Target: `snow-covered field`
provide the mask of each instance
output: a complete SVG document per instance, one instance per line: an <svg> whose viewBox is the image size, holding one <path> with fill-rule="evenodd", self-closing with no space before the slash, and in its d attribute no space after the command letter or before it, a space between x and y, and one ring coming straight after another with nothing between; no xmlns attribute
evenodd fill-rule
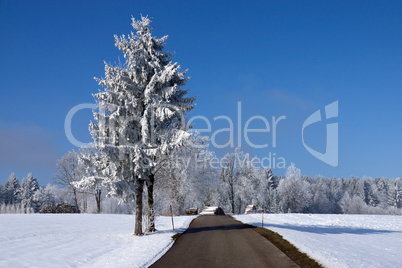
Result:
<svg viewBox="0 0 402 268"><path fill-rule="evenodd" d="M393 268L402 267L402 216L357 215L329 215L287 214L264 214L264 227L272 230L280 234L287 240L319 262L326 267L365 267L384 267ZM261 214L256 214L252 215L234 215L237 220L257 226L261 226Z"/></svg>
<svg viewBox="0 0 402 268"><path fill-rule="evenodd" d="M134 227L134 217L129 215L45 214L0 214L0 267L145 267L151 264L168 250L172 244L172 235L185 230L194 217L184 216L174 218L175 232L171 231L171 217L157 217L156 224L158 232L140 237L136 237L132 235ZM352 215L319 215L297 214L264 214L264 226L280 234L293 244L327 267L402 267L402 216ZM261 227L261 214L254 215L234 215L238 220Z"/></svg>
<svg viewBox="0 0 402 268"><path fill-rule="evenodd" d="M184 231L194 217L184 216L174 218L175 230L173 233L170 217L157 217L156 222L157 233L146 235L142 237L133 236L134 224L134 216L126 215L116 215L66 214L0 214L0 267L142 267L147 266L155 261L169 249L173 242L171 237L176 233Z"/></svg>

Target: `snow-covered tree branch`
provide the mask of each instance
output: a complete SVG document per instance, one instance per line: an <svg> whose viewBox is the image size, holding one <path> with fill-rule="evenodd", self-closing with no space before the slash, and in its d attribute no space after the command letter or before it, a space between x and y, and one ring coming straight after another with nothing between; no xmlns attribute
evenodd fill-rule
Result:
<svg viewBox="0 0 402 268"><path fill-rule="evenodd" d="M144 182L147 184L150 215L150 221L153 225L153 186L157 163L157 158L161 155L166 155L175 148L179 147L190 136L184 114L194 108L195 97L186 97L187 91L183 88L188 79L185 71L180 71L180 65L173 63L172 54L163 51L167 36L158 39L152 35L151 19L142 16L140 20L132 19L133 32L129 35L115 36L115 46L124 53L125 62L124 66L111 66L105 62L105 78L96 79L103 90L94 95L97 102L98 110L94 112L95 122L90 123L90 130L96 149L101 155L101 161L94 161L97 171L97 178L101 178L109 191L109 195L117 196L123 201L136 200L136 218L135 235L142 235L142 198ZM84 180L95 180L94 176L86 176ZM149 231L155 231L152 225Z"/></svg>

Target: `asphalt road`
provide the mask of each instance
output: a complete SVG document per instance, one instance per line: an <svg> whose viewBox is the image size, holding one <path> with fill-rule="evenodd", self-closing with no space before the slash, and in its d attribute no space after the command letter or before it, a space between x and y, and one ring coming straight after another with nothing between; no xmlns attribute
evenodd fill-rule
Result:
<svg viewBox="0 0 402 268"><path fill-rule="evenodd" d="M228 216L200 216L193 221L189 227L176 241L170 250L155 263L150 267L263 267L267 268L272 267L278 268L285 267L300 267L271 243L246 225Z"/></svg>

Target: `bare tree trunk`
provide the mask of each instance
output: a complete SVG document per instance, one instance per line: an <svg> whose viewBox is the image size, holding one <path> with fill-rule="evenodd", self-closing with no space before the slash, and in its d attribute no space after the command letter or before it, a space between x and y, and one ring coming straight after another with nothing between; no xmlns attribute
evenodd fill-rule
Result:
<svg viewBox="0 0 402 268"><path fill-rule="evenodd" d="M135 222L135 226L134 235L140 236L143 235L142 226L142 216L143 204L143 200L142 196L143 194L144 182L143 180L139 180L139 184L136 193L136 205Z"/></svg>
<svg viewBox="0 0 402 268"><path fill-rule="evenodd" d="M78 201L77 196L77 192L75 188L73 188L73 190L74 200L77 211L79 210Z"/></svg>
<svg viewBox="0 0 402 268"><path fill-rule="evenodd" d="M83 213L87 213L87 193L85 190L83 193Z"/></svg>
<svg viewBox="0 0 402 268"><path fill-rule="evenodd" d="M232 210L232 214L235 214L235 204L234 200L235 202L234 197L234 186L232 181L230 184L230 199Z"/></svg>
<svg viewBox="0 0 402 268"><path fill-rule="evenodd" d="M147 232L154 232L156 231L155 226L155 220L154 201L153 190L154 186L155 176L154 174L151 174L149 180L149 182L147 182L148 198L148 223Z"/></svg>
<svg viewBox="0 0 402 268"><path fill-rule="evenodd" d="M95 195L97 207L97 213L99 214L101 211L101 189L96 189Z"/></svg>

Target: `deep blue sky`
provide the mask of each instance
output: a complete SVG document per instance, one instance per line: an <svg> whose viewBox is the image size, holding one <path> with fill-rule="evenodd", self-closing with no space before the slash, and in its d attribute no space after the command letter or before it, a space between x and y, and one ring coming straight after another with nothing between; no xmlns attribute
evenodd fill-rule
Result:
<svg viewBox="0 0 402 268"><path fill-rule="evenodd" d="M242 124L253 115L260 115L272 121L271 117L287 116L278 124L276 149L272 147L272 133L250 134L252 141L260 144L268 142L269 148L253 149L246 146L242 149L261 158L273 153L286 160L286 166L293 161L303 174L313 176L319 174L329 177L369 176L374 177L400 177L402 162L401 122L402 110L402 2L398 1L129 1L3 1L0 6L0 183L4 182L13 171L20 180L30 172L43 184L51 181L57 159L71 149L76 149L67 139L64 133L64 120L69 110L77 104L94 102L92 96L99 88L93 77L101 77L104 73L104 60L113 63L123 60L122 54L114 45L113 35L129 34L131 30L131 16L149 15L153 20L154 34L159 37L169 35L165 49L176 52L174 58L191 77L187 85L191 95L198 95L197 106L190 115L203 115L211 121L212 131L229 126L225 120L212 120L217 116L223 115L231 117L237 134L237 102L242 102ZM339 101L339 117L331 120L339 123L339 166L332 167L316 159L306 151L300 138L303 121L314 112L337 100ZM325 151L325 122L320 122L305 131L306 143L317 150ZM93 117L88 109L78 113L73 119L73 132L77 139L89 142L88 122ZM228 137L220 133L217 140L225 143ZM201 121L195 121L195 128L205 128ZM217 150L219 156L234 149ZM280 175L285 172L277 168L274 173ZM262 127L255 120L251 127Z"/></svg>

